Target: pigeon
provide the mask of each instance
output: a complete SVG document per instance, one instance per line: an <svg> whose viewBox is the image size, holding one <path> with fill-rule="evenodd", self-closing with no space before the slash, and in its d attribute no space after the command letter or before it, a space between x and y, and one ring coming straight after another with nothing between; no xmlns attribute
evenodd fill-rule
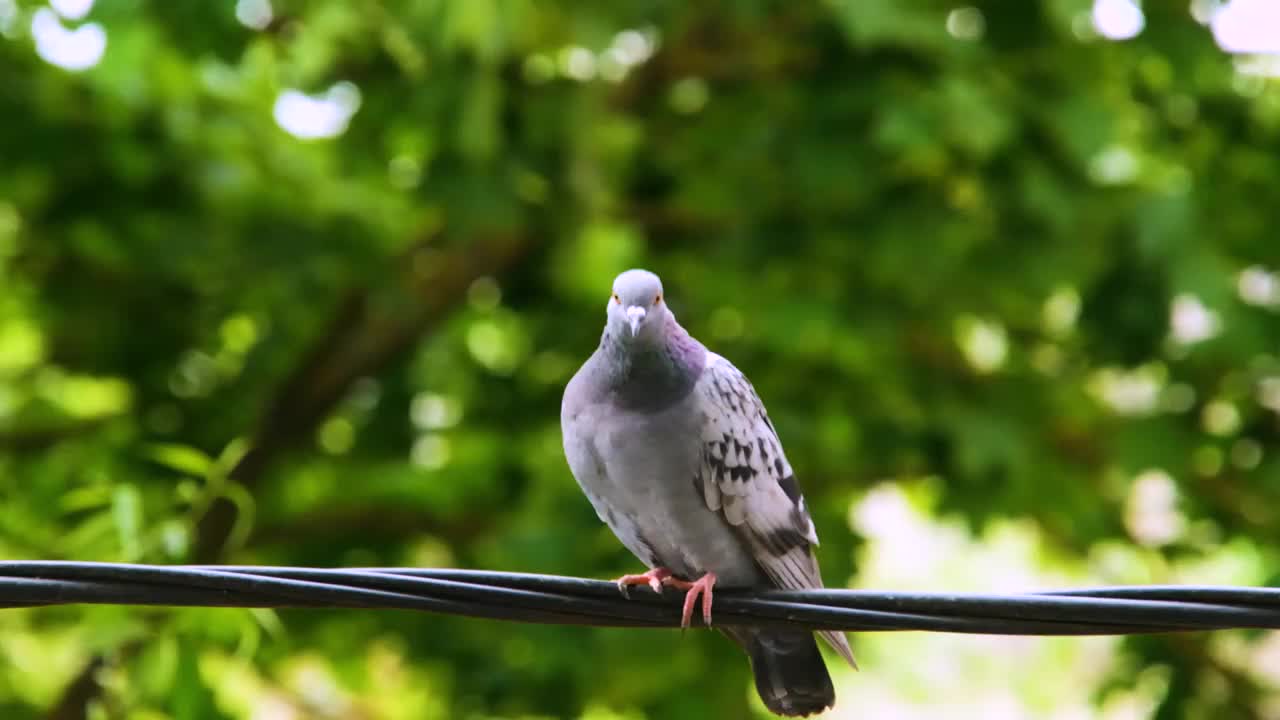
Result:
<svg viewBox="0 0 1280 720"><path fill-rule="evenodd" d="M625 546L651 569L617 579L620 590L643 584L660 593L665 586L685 591L681 625L687 628L700 598L703 623L710 627L714 587L811 589L824 587L811 547L819 544L815 528L776 431L751 383L731 362L709 350L682 328L666 304L658 275L635 268L617 276L607 303L607 320L599 346L565 387L561 412L564 450L570 469L599 516ZM833 685L811 631L726 625L719 629L748 653L758 695L769 710L781 716L804 717L834 705ZM824 631L820 635L843 658L856 668L846 636Z"/></svg>

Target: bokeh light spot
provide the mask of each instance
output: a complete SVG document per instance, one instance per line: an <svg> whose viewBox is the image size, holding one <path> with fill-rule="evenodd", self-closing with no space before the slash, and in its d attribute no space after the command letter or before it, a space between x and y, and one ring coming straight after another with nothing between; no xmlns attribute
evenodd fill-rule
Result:
<svg viewBox="0 0 1280 720"><path fill-rule="evenodd" d="M707 103L709 99L709 89L705 81L698 77L686 77L676 82L670 90L669 101L672 108L676 111L683 114L692 114L701 110Z"/></svg>
<svg viewBox="0 0 1280 720"><path fill-rule="evenodd" d="M94 4L94 0L49 0L49 5L62 17L70 21L75 21L84 18L90 11Z"/></svg>
<svg viewBox="0 0 1280 720"><path fill-rule="evenodd" d="M317 433L317 441L322 450L330 454L336 455L348 453L354 445L355 439L355 427L349 419L341 417L336 417L328 420L322 424Z"/></svg>
<svg viewBox="0 0 1280 720"><path fill-rule="evenodd" d="M1210 24L1216 43L1224 50L1231 53L1280 53L1280 3L1275 0L1232 0L1212 13Z"/></svg>
<svg viewBox="0 0 1280 720"><path fill-rule="evenodd" d="M1212 338L1220 331L1220 321L1217 314L1206 307L1200 299L1191 294L1179 294L1173 300L1170 317L1170 329L1173 340L1181 345L1190 345Z"/></svg>
<svg viewBox="0 0 1280 720"><path fill-rule="evenodd" d="M1101 36L1114 41L1126 40L1137 36L1145 27L1145 18L1139 6L1132 0L1095 0L1091 14L1093 26Z"/></svg>
<svg viewBox="0 0 1280 720"><path fill-rule="evenodd" d="M1147 19L1143 17L1142 10L1133 0L1093 0L1093 27L1100 35L1108 40L1127 40L1138 35L1147 24Z"/></svg>
<svg viewBox="0 0 1280 720"><path fill-rule="evenodd" d="M426 470L437 470L446 466L450 458L450 446L447 439L438 434L428 433L419 437L412 446L411 453L411 460L416 466Z"/></svg>
<svg viewBox="0 0 1280 720"><path fill-rule="evenodd" d="M288 133L300 139L323 139L336 137L345 131L351 118L360 106L361 98L359 90L353 83L339 82L321 95L311 96L294 89L284 90L276 100L273 110L273 115L278 125Z"/></svg>
<svg viewBox="0 0 1280 720"><path fill-rule="evenodd" d="M946 21L946 29L951 36L961 40L974 41L981 39L985 31L985 18L979 9L971 6L952 9L948 14Z"/></svg>
<svg viewBox="0 0 1280 720"><path fill-rule="evenodd" d="M957 342L970 366L981 373L990 373L1000 368L1005 362L1008 350L1008 343L1005 327L997 322L970 317L962 317L957 323Z"/></svg>
<svg viewBox="0 0 1280 720"><path fill-rule="evenodd" d="M270 0L238 0L235 9L235 15L238 21L245 26L257 30L262 30L268 27L274 18L274 13Z"/></svg>
<svg viewBox="0 0 1280 720"><path fill-rule="evenodd" d="M1237 277L1237 292L1241 300L1248 304L1261 307L1272 308L1280 307L1280 280L1275 273L1259 266L1251 266L1241 271Z"/></svg>
<svg viewBox="0 0 1280 720"><path fill-rule="evenodd" d="M1202 415L1202 422L1205 429L1208 433L1219 436L1227 436L1235 433L1240 428L1241 422L1240 412L1235 405L1225 401L1215 400L1205 405Z"/></svg>
<svg viewBox="0 0 1280 720"><path fill-rule="evenodd" d="M1135 477L1126 502L1125 515L1125 525L1130 534L1138 543L1148 546L1161 546L1175 541L1185 531L1186 521L1177 508L1178 492L1174 480L1167 472L1157 469L1147 469Z"/></svg>
<svg viewBox="0 0 1280 720"><path fill-rule="evenodd" d="M462 404L457 398L443 394L424 392L415 396L412 401L410 411L411 420L416 427L426 430L436 430L456 426L463 416Z"/></svg>
<svg viewBox="0 0 1280 720"><path fill-rule="evenodd" d="M73 30L64 27L56 14L48 8L40 8L34 13L31 26L37 53L46 62L70 71L82 71L96 66L104 55L107 43L107 33L99 23L87 23Z"/></svg>

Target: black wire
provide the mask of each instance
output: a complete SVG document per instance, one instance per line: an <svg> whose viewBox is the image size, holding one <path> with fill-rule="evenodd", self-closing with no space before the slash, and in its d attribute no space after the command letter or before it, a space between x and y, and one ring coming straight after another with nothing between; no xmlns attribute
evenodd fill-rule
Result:
<svg viewBox="0 0 1280 720"><path fill-rule="evenodd" d="M237 566L176 566L40 561L0 561L0 607L29 607L84 603L159 606L411 610L522 622L629 627L678 627L682 593L669 590L659 596L644 588L632 589L625 598L612 582L558 576L452 569L377 568L340 569ZM1017 594L883 592L860 590L756 591L716 589L712 624L795 627L857 631L917 630L1010 635L1109 635L1242 628L1280 629L1280 589L1200 586L1138 586L1091 588Z"/></svg>

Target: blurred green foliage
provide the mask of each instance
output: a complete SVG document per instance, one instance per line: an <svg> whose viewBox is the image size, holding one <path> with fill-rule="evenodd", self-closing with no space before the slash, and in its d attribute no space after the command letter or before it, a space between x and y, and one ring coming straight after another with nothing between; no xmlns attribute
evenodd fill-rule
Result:
<svg viewBox="0 0 1280 720"><path fill-rule="evenodd" d="M1030 524L1046 562L1069 564L1096 582L1198 580L1177 568L1234 559L1248 582L1278 581L1280 356L1280 85L1239 71L1182 3L1146 2L1146 29L1126 43L1096 37L1083 0L953 5L927 0L533 2L529 0L102 1L68 27L100 27L106 52L82 71L57 66L59 44L35 31L52 11L31 0L0 0L0 555L7 558L330 565L443 565L609 577L637 567L583 500L560 455L558 405L562 386L596 343L612 274L637 264L659 271L683 324L746 371L768 403L815 512L828 584L858 583L859 536L849 509L886 479L928 496L930 513L965 520L975 533L1012 518ZM0 613L0 716L7 718L704 718L758 714L745 662L729 644L702 634L524 626L412 614L77 607ZM1099 703L1153 666L1166 674L1152 717L1263 717L1279 698L1276 683L1232 664L1206 637L1146 638L1116 646L1113 672L1094 688ZM1122 571L1106 561L1120 547L1131 561ZM856 716L859 697L846 690L841 707Z"/></svg>

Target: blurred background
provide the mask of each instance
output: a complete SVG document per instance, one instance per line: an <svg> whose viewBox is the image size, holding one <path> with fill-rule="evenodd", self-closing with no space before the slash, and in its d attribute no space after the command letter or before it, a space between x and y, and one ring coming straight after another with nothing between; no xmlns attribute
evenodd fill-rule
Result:
<svg viewBox="0 0 1280 720"><path fill-rule="evenodd" d="M446 566L612 577L641 567L598 521L562 460L558 414L562 386L597 343L613 274L640 265L663 274L670 304L689 330L744 369L767 402L815 513L828 585L891 589L1006 591L1110 583L1277 584L1280 572L1280 6L1272 0L1052 0L964 4L925 0L630 0L608 3L519 0L0 0L0 557L175 563ZM542 627L405 613L71 607L0 612L0 717L13 718L667 719L764 717L739 651L712 633ZM835 665L839 718L1280 718L1280 633L1226 632L1136 639L1021 639L915 634L855 635L860 674Z"/></svg>

